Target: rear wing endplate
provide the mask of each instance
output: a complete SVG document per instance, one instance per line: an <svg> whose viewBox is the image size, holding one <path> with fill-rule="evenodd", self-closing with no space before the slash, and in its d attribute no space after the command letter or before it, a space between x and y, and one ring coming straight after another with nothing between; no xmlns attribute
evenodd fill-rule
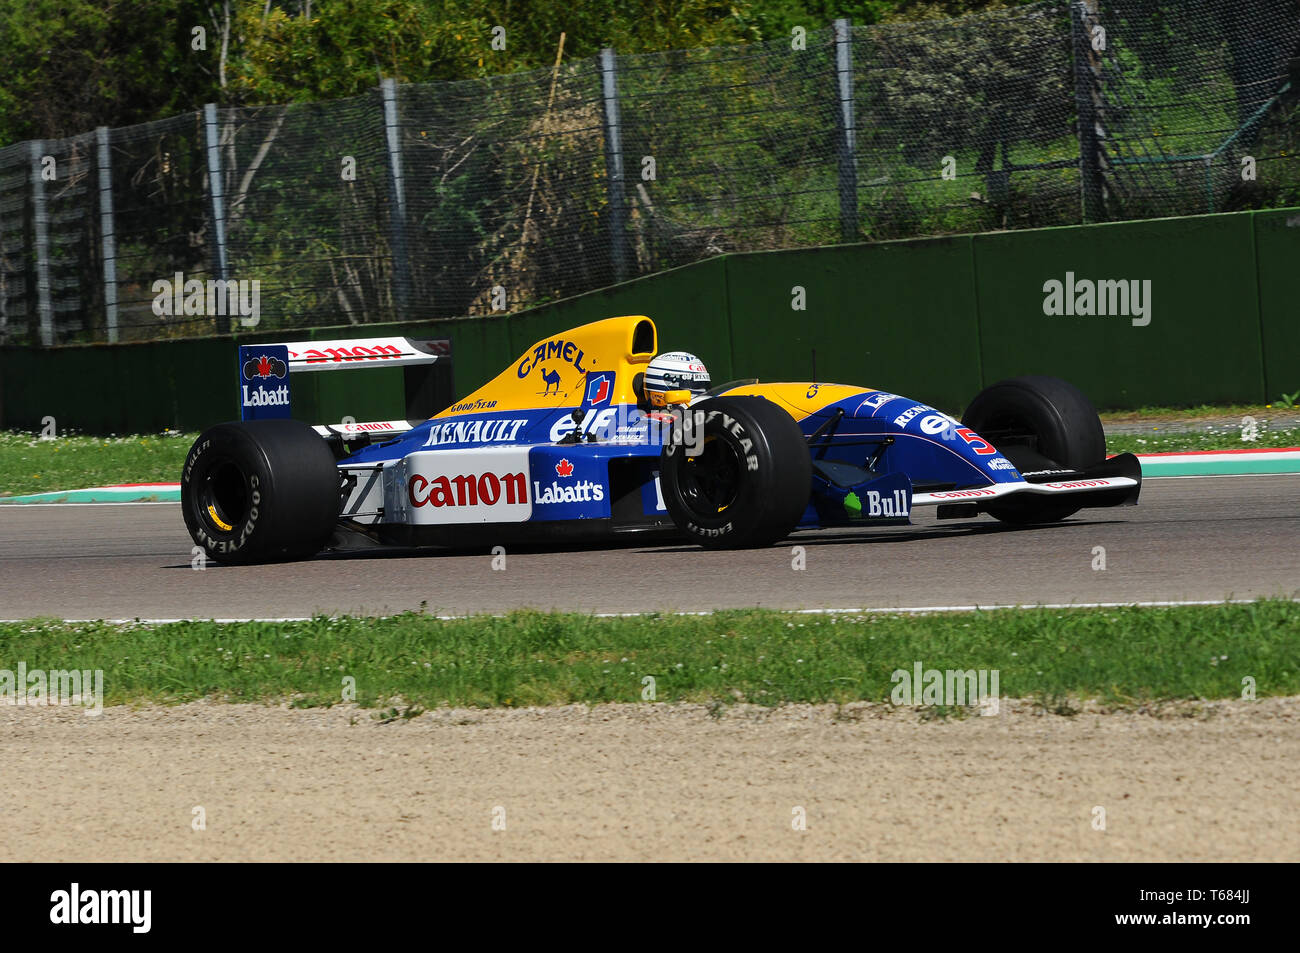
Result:
<svg viewBox="0 0 1300 953"><path fill-rule="evenodd" d="M451 343L448 339L418 340L405 337L364 338L248 345L238 347L240 420L292 417L290 375L296 373L382 367L405 367L406 414L408 418L426 418L441 409L438 405L441 390L450 399L450 376L431 374L432 365L450 363ZM390 427L375 427L376 432L394 432Z"/></svg>

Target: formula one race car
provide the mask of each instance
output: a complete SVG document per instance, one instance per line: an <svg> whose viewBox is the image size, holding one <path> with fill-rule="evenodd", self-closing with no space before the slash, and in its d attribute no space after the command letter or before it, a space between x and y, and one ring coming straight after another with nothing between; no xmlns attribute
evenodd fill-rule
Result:
<svg viewBox="0 0 1300 953"><path fill-rule="evenodd" d="M713 549L771 545L798 529L908 523L913 507L936 506L938 519L986 514L1017 524L1060 521L1082 508L1134 504L1140 491L1141 466L1131 453L1106 459L1103 430L1094 408L1076 388L1056 378L1022 377L993 384L974 397L960 422L921 402L870 388L818 382L760 383L749 379L712 387L703 364L687 353L657 354L657 328L646 316L600 320L539 341L489 383L428 420L311 426L290 418L289 372L337 367L430 364L441 357L407 338L240 347L241 421L219 424L201 434L188 454L182 476L183 515L193 539L220 563L247 563L309 556L319 551L379 545L473 547L523 542L553 545L643 532L690 540Z"/></svg>

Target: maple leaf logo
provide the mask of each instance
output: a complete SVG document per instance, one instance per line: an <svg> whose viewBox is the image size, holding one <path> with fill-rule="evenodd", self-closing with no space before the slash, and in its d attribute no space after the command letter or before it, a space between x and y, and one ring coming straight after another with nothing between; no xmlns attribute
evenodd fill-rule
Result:
<svg viewBox="0 0 1300 953"><path fill-rule="evenodd" d="M252 356L242 364L242 374L244 379L250 380L273 378L284 378L287 373L287 366L285 362L272 355L265 354L258 356Z"/></svg>
<svg viewBox="0 0 1300 953"><path fill-rule="evenodd" d="M574 467L567 459L563 459L556 464L555 469L559 477L568 477L573 473Z"/></svg>

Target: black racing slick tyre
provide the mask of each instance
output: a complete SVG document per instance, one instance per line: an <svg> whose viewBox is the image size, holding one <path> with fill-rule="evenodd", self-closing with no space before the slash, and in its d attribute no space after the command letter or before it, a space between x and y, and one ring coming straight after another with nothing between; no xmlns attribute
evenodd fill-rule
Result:
<svg viewBox="0 0 1300 953"><path fill-rule="evenodd" d="M309 557L324 547L331 537L341 507L340 478L334 457L324 440L304 422L279 419L222 423L203 432L189 450L182 475L181 494L184 520L195 543L203 547L208 557L220 563L245 564Z"/></svg>
<svg viewBox="0 0 1300 953"><path fill-rule="evenodd" d="M703 436L686 429L687 440L667 442L661 454L660 482L665 504L676 526L692 540L711 550L768 546L788 536L808 508L812 482L811 457L804 434L790 415L774 403L757 396L707 399L689 407L689 414L703 413Z"/></svg>
<svg viewBox="0 0 1300 953"><path fill-rule="evenodd" d="M1046 466L1067 470L1080 470L1104 462L1106 451L1104 430L1094 406L1080 390L1062 379L1044 376L1026 376L1001 381L981 391L966 409L961 422L987 440L1022 471ZM1005 522L1020 524L1054 522L1070 516L1081 508L1065 500L1024 497L1009 499L988 507L988 513Z"/></svg>

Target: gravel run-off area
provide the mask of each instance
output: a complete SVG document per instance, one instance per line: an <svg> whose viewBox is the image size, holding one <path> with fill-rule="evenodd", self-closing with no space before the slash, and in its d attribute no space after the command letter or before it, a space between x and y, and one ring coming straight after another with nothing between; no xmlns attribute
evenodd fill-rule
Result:
<svg viewBox="0 0 1300 953"><path fill-rule="evenodd" d="M1150 710L1053 714L1028 701L1003 703L999 715L938 718L923 710L878 705L758 707L655 704L508 710L441 710L383 722L378 711L350 706L316 709L203 702L168 707L110 708L93 717L80 709L0 707L0 763L5 764L0 829L8 860L142 861L345 860L773 860L1298 861L1300 853L1300 697L1167 705Z"/></svg>

